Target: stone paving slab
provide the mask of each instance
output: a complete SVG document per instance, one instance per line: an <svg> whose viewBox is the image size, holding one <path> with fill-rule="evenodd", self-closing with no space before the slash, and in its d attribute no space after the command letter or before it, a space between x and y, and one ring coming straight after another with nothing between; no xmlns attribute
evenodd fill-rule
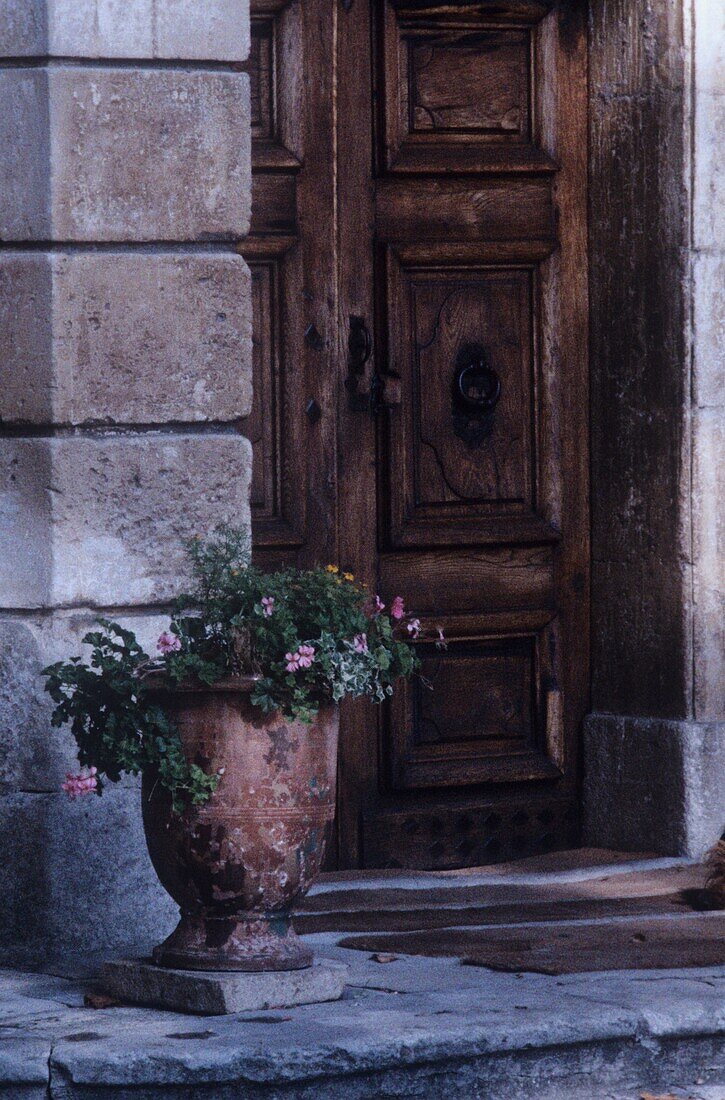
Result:
<svg viewBox="0 0 725 1100"><path fill-rule="evenodd" d="M86 1008L83 999L89 987L77 978L0 971L0 1100L292 1100L533 1100L641 1100L643 1093L686 1100L725 1100L725 967L595 972L555 976L532 973L509 973L462 965L455 959L351 951L341 946L342 932L334 930L306 936L318 957L346 964L350 976L340 1002L209 1017L136 1007ZM507 889L540 884L543 891L567 887L571 897L609 889L637 896L636 875L647 881L683 861L643 859L626 869L606 852L587 869L576 857L557 868L555 861L519 868L485 868L446 877L448 905L457 906L457 890L494 883ZM382 875L382 883L395 889L442 888L443 875ZM351 877L344 882L322 881L314 892L319 896L350 889ZM607 875L624 879L632 871L632 886L606 882ZM73 974L71 961L61 960L59 973ZM612 925L611 918L592 918L587 925ZM369 874L355 890L370 889Z"/></svg>
<svg viewBox="0 0 725 1100"><path fill-rule="evenodd" d="M450 1097L457 1088L473 1100L532 1100L591 1100L638 1097L637 1088L688 1087L700 1077L705 1085L725 1088L722 1035L725 1028L725 970L577 975L562 979L538 975L512 975L461 967L454 960L402 957L388 964L337 947L328 934L308 938L325 957L340 959L350 966L349 984L342 1001L273 1012L199 1019L152 1009L117 1007L98 1011L83 1007L83 985L42 975L0 974L0 1097L11 1097L10 1088L50 1087L50 1097L168 1097L277 1097L352 1100L359 1097Z"/></svg>

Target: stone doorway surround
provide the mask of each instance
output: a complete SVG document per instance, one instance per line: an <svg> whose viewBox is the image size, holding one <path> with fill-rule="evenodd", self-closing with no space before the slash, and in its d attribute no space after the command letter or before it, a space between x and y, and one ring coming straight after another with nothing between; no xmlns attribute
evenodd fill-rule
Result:
<svg viewBox="0 0 725 1100"><path fill-rule="evenodd" d="M81 956L97 943L119 952L157 940L173 920L172 905L156 881L146 857L135 785L121 785L93 804L68 805L57 789L72 759L69 738L50 729L38 669L75 646L99 610L130 621L149 645L181 580L177 538L223 519L248 522L250 446L236 425L250 411L251 297L248 270L234 247L248 231L251 192L249 86L241 67L250 46L246 0L0 0L0 423L0 838L0 921L6 960L41 965L59 954ZM715 152L723 121L723 16L709 0L658 0L648 5L590 0L590 234L593 545L593 710L585 725L585 841L623 849L699 855L725 825L721 525L723 491L716 457L722 449L723 263L725 204Z"/></svg>

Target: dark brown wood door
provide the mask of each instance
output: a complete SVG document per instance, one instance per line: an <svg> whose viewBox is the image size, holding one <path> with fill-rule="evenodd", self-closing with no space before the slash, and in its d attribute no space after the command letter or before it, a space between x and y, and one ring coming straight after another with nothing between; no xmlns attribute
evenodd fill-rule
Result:
<svg viewBox="0 0 725 1100"><path fill-rule="evenodd" d="M437 2L433 0L257 0L252 70L256 134L255 225L244 250L255 270L256 405L248 430L255 444L255 539L261 560L339 561L390 599L399 593L429 627L442 626L449 643L445 654L421 642L424 675L381 711L363 702L345 706L341 748L337 854L340 866L456 867L576 844L578 824L577 744L588 690L588 626L586 174L586 23L584 6L576 2ZM377 413L364 408L373 391Z"/></svg>

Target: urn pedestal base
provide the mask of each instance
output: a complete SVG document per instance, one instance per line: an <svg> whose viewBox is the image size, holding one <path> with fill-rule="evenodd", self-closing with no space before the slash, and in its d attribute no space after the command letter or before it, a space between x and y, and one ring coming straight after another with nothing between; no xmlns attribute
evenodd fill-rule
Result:
<svg viewBox="0 0 725 1100"><path fill-rule="evenodd" d="M149 959L125 959L106 963L101 971L100 984L105 992L121 1001L198 1015L219 1015L287 1008L299 1005L338 1000L342 995L348 971L343 964L319 959L303 970L270 971L257 973L193 971L155 966Z"/></svg>
<svg viewBox="0 0 725 1100"><path fill-rule="evenodd" d="M292 928L287 915L236 914L226 917L182 913L178 926L164 942L153 949L153 962L158 966L187 970L245 972L273 972L299 970L311 966L313 955L311 949L301 941Z"/></svg>

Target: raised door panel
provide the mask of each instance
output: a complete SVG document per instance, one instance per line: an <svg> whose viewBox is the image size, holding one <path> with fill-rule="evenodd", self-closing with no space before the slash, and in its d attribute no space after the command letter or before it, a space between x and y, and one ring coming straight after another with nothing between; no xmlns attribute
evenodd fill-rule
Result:
<svg viewBox="0 0 725 1100"><path fill-rule="evenodd" d="M334 239L331 220L324 215L331 205L334 170L332 151L332 101L324 95L306 100L304 85L317 83L320 73L329 69L333 38L332 13L318 14L300 0L251 0L251 56L245 66L250 78L252 129L252 215L250 235L239 247L252 273L254 395L251 415L239 425L253 445L252 516L254 551L258 563L270 566L334 555L334 492L319 496L320 470L334 466L335 422L329 413L334 365ZM328 416L320 424L320 411L328 401Z"/></svg>
<svg viewBox="0 0 725 1100"><path fill-rule="evenodd" d="M386 442L389 546L399 548L441 544L458 545L513 540L556 540L556 532L536 511L539 388L537 379L536 288L534 267L453 266L439 267L400 265L392 252L389 265L387 309L392 370L400 377L400 407L395 410Z"/></svg>
<svg viewBox="0 0 725 1100"><path fill-rule="evenodd" d="M496 629L485 619L439 616L435 625L443 627L448 645L443 652L429 641L418 645L423 674L407 688L399 690L390 709L385 740L388 752L388 777L392 789L404 791L431 788L463 788L483 784L519 783L560 778L558 731L549 703L549 687L553 682L551 652L552 627L546 615L530 616L530 627L513 626L508 630Z"/></svg>
<svg viewBox="0 0 725 1100"><path fill-rule="evenodd" d="M368 786L359 802L360 839L357 851L361 864L447 867L519 855L571 843L577 835L577 736L586 698L586 404L585 159L586 40L582 8L562 2L389 0L370 7L377 17L372 70L376 74L374 234L370 244L376 284L376 359L388 404L377 430L379 588L386 601L400 592L430 631L441 625L449 644L443 653L426 640L418 643L424 679L398 691L379 727L377 789Z"/></svg>
<svg viewBox="0 0 725 1100"><path fill-rule="evenodd" d="M535 42L536 27L548 7L542 4L520 5L517 13L511 5L452 5L435 12L425 3L402 3L386 0L379 36L383 58L383 163L394 173L420 172L553 171L555 164L534 141L537 80Z"/></svg>

